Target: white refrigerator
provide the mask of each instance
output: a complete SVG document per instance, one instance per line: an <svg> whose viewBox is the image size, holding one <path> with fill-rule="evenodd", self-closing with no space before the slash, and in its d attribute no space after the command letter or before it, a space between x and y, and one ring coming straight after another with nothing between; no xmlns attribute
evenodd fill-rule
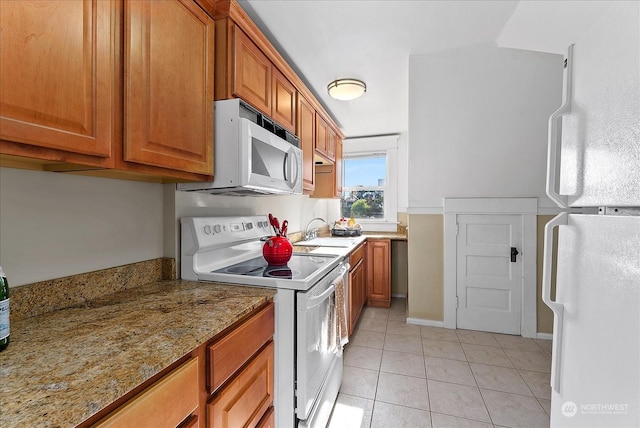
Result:
<svg viewBox="0 0 640 428"><path fill-rule="evenodd" d="M640 2L615 3L569 48L565 60L563 105L549 118L549 143L547 193L563 210L545 229L545 256L543 272L543 301L554 311L554 330L553 334L551 427L640 427L640 82ZM557 229L557 268L555 297L551 292L552 236Z"/></svg>

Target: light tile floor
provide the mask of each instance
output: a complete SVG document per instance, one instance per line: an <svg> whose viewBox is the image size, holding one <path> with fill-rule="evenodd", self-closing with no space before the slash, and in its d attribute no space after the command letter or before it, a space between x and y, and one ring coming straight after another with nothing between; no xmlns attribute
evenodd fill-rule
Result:
<svg viewBox="0 0 640 428"><path fill-rule="evenodd" d="M517 427L532 428L549 426L550 394L551 341L465 330L455 330L406 324L406 299L393 299L391 309L365 307L355 331L345 349L344 358L345 370L339 395L328 428L371 428Z"/></svg>

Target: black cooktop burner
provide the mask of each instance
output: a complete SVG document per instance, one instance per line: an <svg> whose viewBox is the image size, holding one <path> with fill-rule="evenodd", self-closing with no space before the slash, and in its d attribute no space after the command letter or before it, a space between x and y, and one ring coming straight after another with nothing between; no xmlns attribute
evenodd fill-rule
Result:
<svg viewBox="0 0 640 428"><path fill-rule="evenodd" d="M263 257L259 257L214 271L213 273L219 273L232 275L251 276L257 277L261 276L269 278L286 279L304 279L312 275L313 273L322 268L335 257L329 256L313 256L302 254L293 254L287 265L281 266L269 266Z"/></svg>

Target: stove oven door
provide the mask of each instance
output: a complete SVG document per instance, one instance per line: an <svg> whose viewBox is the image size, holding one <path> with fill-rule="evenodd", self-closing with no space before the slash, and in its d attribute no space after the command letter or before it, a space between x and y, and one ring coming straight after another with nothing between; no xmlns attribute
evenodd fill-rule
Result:
<svg viewBox="0 0 640 428"><path fill-rule="evenodd" d="M296 376L297 385L296 390L297 399L296 408L297 418L304 420L308 418L316 400L326 380L340 355L339 351L340 347L337 338L337 318L335 302L335 286L332 282L337 275L327 275L322 281L308 291L297 293L297 330L296 359L297 363Z"/></svg>

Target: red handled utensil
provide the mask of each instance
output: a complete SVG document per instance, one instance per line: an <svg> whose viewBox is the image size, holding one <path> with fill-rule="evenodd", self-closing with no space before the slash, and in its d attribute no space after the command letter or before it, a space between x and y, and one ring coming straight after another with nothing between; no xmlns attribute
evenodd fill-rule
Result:
<svg viewBox="0 0 640 428"><path fill-rule="evenodd" d="M282 227L280 231L282 236L286 237L286 235L288 227L288 221L286 220L284 220L282 224Z"/></svg>
<svg viewBox="0 0 640 428"><path fill-rule="evenodd" d="M276 235L279 236L280 236L280 225L279 221L277 217L273 217L275 230L276 230Z"/></svg>
<svg viewBox="0 0 640 428"><path fill-rule="evenodd" d="M279 236L279 229L277 226L277 220L270 212L268 216L270 224L272 227L276 236Z"/></svg>

